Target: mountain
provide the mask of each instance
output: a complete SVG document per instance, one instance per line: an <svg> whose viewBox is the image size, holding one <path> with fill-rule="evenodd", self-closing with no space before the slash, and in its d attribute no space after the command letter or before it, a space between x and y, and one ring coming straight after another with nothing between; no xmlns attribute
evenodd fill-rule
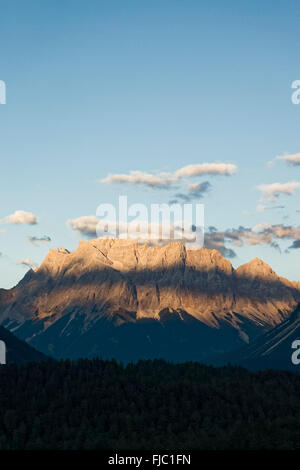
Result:
<svg viewBox="0 0 300 470"><path fill-rule="evenodd" d="M299 285L280 277L265 263L257 258L235 270L229 261L223 258L217 250L187 250L182 242L174 242L164 246L141 245L134 241L118 239L97 239L90 241L81 241L77 249L71 253L65 249L51 250L39 268L28 272L14 289L0 291L0 323L38 349L55 357L113 357L126 361L144 358L160 357L171 360L201 360L210 355L235 349L252 340L260 333L268 331L288 318L300 301Z"/></svg>
<svg viewBox="0 0 300 470"><path fill-rule="evenodd" d="M16 337L6 329L0 325L0 340L5 342L6 348L6 363L16 363L21 364L31 362L38 362L42 361L47 360L46 356L29 345L24 341L21 340Z"/></svg>
<svg viewBox="0 0 300 470"><path fill-rule="evenodd" d="M300 364L292 362L292 355L300 349L300 306L298 306L288 319L264 334L261 335L248 345L236 352L230 353L221 359L221 356L214 364L222 365L227 362L242 365L251 369L274 369L291 370L300 371ZM296 348L291 345L298 340L299 344ZM300 352L298 356L300 360Z"/></svg>

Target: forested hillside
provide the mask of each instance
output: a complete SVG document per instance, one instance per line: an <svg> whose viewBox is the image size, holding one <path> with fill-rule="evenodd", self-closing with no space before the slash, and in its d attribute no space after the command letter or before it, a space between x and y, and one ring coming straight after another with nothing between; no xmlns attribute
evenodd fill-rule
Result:
<svg viewBox="0 0 300 470"><path fill-rule="evenodd" d="M57 362L52 361L22 365L12 364L0 367L0 449L211 449L300 449L300 374L293 372L269 371L251 372L239 367L213 368L196 363L170 364L160 360L141 362L124 366L115 361L90 360L66 361Z"/></svg>

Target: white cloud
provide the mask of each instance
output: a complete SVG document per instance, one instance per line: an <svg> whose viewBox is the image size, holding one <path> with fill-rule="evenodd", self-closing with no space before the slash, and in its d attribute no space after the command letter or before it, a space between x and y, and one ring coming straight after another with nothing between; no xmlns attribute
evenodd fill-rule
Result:
<svg viewBox="0 0 300 470"><path fill-rule="evenodd" d="M174 195L174 199L169 203L171 204L178 203L179 199L180 200L185 203L187 203L193 200L194 199L201 199L212 187L212 185L207 181L203 181L205 182L189 184L188 188L188 192L186 193L177 193Z"/></svg>
<svg viewBox="0 0 300 470"><path fill-rule="evenodd" d="M294 193L296 189L300 187L300 183L299 182L291 181L293 182L281 183L263 184L258 186L257 189L261 190L262 196L262 200L269 201L276 201L281 194L290 195Z"/></svg>
<svg viewBox="0 0 300 470"><path fill-rule="evenodd" d="M200 183L194 183L189 185L188 188L189 193L192 195L198 196L199 195L201 196L211 188L211 184L207 181Z"/></svg>
<svg viewBox="0 0 300 470"><path fill-rule="evenodd" d="M260 212L264 212L268 210L283 209L286 207L282 205L273 206L269 206L261 204L260 203L257 207L257 210Z"/></svg>
<svg viewBox="0 0 300 470"><path fill-rule="evenodd" d="M224 256L229 258L237 255L231 248L227 246L228 244L234 247L242 247L245 245L253 246L262 245L268 245L273 248L281 251L279 243L282 240L287 240L293 242L285 252L287 252L291 249L300 249L300 227L287 226L280 224L275 225L265 224L258 224L251 228L240 227L237 229L228 229L224 231L219 231L214 227L209 227L205 233L204 242L204 247L211 249L216 249Z"/></svg>
<svg viewBox="0 0 300 470"><path fill-rule="evenodd" d="M35 236L30 236L32 237L28 237L28 241L34 245L38 245L40 243L47 243L51 242L51 238L48 236L37 237Z"/></svg>
<svg viewBox="0 0 300 470"><path fill-rule="evenodd" d="M221 246L225 247L225 242L229 242L234 246L240 246L248 245L252 246L259 245L267 245L280 250L278 243L279 240L290 240L294 243L289 248L299 248L300 232L300 227L287 226L280 224L275 225L265 224L262 223L252 227L252 229L248 228L240 227L237 229L229 229L223 232L220 232L215 229L208 232L205 236L205 246L207 239L218 240Z"/></svg>
<svg viewBox="0 0 300 470"><path fill-rule="evenodd" d="M28 258L24 258L26 259L19 260L18 263L20 265L26 266L29 267L37 267L38 265L30 259Z"/></svg>
<svg viewBox="0 0 300 470"><path fill-rule="evenodd" d="M128 174L110 174L105 178L101 180L101 182L108 183L127 183L147 186L153 188L165 188L171 186L175 181L171 174L163 173L157 174L157 175L139 171L132 171Z"/></svg>
<svg viewBox="0 0 300 470"><path fill-rule="evenodd" d="M227 258L233 258L237 255L236 254L231 248L227 248L225 245L226 240L225 239L224 232L220 232L215 229L214 227L210 227L205 233L204 242L204 247L208 249L214 249L220 252L222 256L226 257Z"/></svg>
<svg viewBox="0 0 300 470"><path fill-rule="evenodd" d="M234 174L237 170L237 166L233 164L229 164L218 162L216 163L210 163L196 164L188 165L176 171L174 175L176 179L183 178L188 178L197 176L208 175L230 175Z"/></svg>
<svg viewBox="0 0 300 470"><path fill-rule="evenodd" d="M20 224L28 224L33 225L37 223L37 219L35 215L32 213L21 210L16 210L14 213L0 220L0 223L5 224L13 224L11 225Z"/></svg>
<svg viewBox="0 0 300 470"><path fill-rule="evenodd" d="M159 245L179 240L187 243L192 248L196 247L201 248L202 238L202 234L200 230L195 231L192 226L187 227L183 230L184 225L182 221L179 221L162 224L156 223L148 223L141 221L124 222L118 223L111 221L98 219L96 216L84 216L77 219L69 220L66 222L73 230L77 231L82 235L92 238L118 238L135 240L141 242Z"/></svg>
<svg viewBox="0 0 300 470"><path fill-rule="evenodd" d="M282 156L278 156L277 155L276 160L283 160L290 165L295 166L296 166L300 165L300 153L295 153L297 154L287 154Z"/></svg>
<svg viewBox="0 0 300 470"><path fill-rule="evenodd" d="M147 186L152 188L167 189L174 186L179 180L198 176L209 175L233 175L237 170L237 165L217 162L215 163L208 163L188 165L179 169L173 173L162 173L154 174L138 171L132 171L127 174L110 174L105 178L99 181L105 183L126 183Z"/></svg>
<svg viewBox="0 0 300 470"><path fill-rule="evenodd" d="M115 238L117 232L119 238L126 238L149 244L158 245L164 244L176 240L180 240L185 242L189 248L202 248L202 232L198 229L195 234L192 226L182 232L182 224L180 221L172 224L160 224L150 223L144 226L142 222L126 223L120 224L101 220L94 216L85 216L77 219L67 221L68 225L73 229L90 238L104 238L108 237ZM280 251L279 240L289 240L293 243L289 248L291 249L300 248L300 227L294 227L281 224L274 225L264 224L258 224L250 228L241 227L219 231L215 227L210 227L205 231L204 244L205 248L216 249L224 256L230 258L236 256L233 250L228 244L234 247L241 247L245 245L253 246L258 245L268 245Z"/></svg>
<svg viewBox="0 0 300 470"><path fill-rule="evenodd" d="M77 231L81 233L83 235L90 236L94 237L96 233L96 229L99 222L99 220L96 216L90 215L92 216L83 216L75 219L71 219L67 221L67 225L69 225L72 229Z"/></svg>

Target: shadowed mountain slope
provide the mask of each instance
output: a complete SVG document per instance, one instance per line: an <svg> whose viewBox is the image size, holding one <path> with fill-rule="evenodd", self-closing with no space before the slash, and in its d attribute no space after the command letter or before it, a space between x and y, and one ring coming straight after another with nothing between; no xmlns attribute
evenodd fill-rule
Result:
<svg viewBox="0 0 300 470"><path fill-rule="evenodd" d="M20 340L7 330L4 327L0 326L0 340L4 341L6 346L6 363L15 363L22 364L30 362L36 362L43 361L48 359L46 356L29 345L24 341Z"/></svg>
<svg viewBox="0 0 300 470"><path fill-rule="evenodd" d="M238 351L216 358L215 365L221 365L230 362L234 364L239 364L251 369L276 369L300 371L300 365L292 361L292 354L296 354L296 359L300 360L300 353L298 354L300 342L300 306L298 306L288 319L267 332L261 335L248 345ZM292 347L293 343L298 340L299 344L297 347Z"/></svg>
<svg viewBox="0 0 300 470"><path fill-rule="evenodd" d="M162 357L173 360L194 359L200 360L208 355L233 349L286 320L300 302L300 293L298 285L278 276L267 264L257 258L235 270L229 261L224 259L217 250L187 250L182 242L175 242L161 247L138 244L134 241L111 239L98 239L79 243L78 249L71 253L65 249L51 250L39 268L34 271L30 270L14 289L0 291L0 323L45 353L58 357L100 356L131 360L152 357Z"/></svg>

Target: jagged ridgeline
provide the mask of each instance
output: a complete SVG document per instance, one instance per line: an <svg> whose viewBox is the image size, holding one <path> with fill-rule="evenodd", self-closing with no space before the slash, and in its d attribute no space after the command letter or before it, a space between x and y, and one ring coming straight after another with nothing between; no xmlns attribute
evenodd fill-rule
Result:
<svg viewBox="0 0 300 470"><path fill-rule="evenodd" d="M51 250L39 268L29 271L17 286L10 290L0 290L0 323L19 337L46 354L55 357L93 357L114 358L125 361L157 357L178 361L189 360L204 360L208 357L237 349L250 342L260 334L266 332L288 319L300 301L299 283L293 283L276 275L269 265L257 258L236 269L214 249L187 250L182 242L176 242L160 247L139 244L133 241L112 239L97 239L90 241L81 241L77 249L71 253L66 249Z"/></svg>

